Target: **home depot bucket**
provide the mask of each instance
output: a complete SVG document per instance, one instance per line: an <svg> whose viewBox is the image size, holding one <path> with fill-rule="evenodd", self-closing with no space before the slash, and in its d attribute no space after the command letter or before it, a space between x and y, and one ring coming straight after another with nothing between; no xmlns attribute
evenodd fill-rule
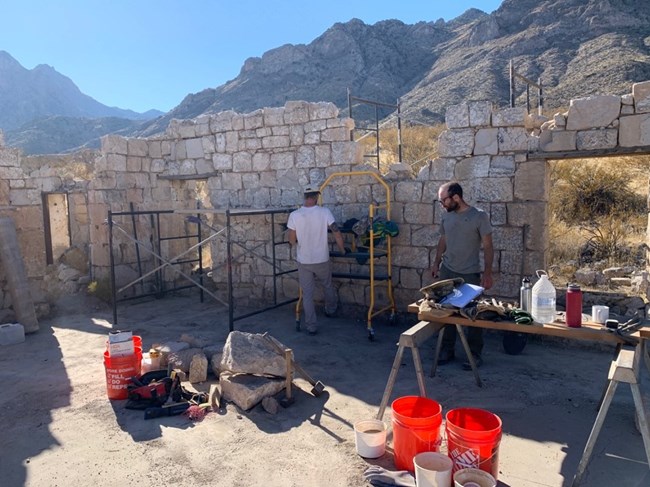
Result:
<svg viewBox="0 0 650 487"><path fill-rule="evenodd" d="M477 468L491 474L496 480L498 473L498 453L502 430L502 421L498 416L486 410L474 408L459 408L450 410L446 415L446 430L448 454L454 463L453 473L465 468Z"/></svg>
<svg viewBox="0 0 650 487"><path fill-rule="evenodd" d="M111 357L107 350L104 354L104 363L106 375L107 393L109 399L128 399L128 393L127 387L131 377L139 375L140 373L141 351L139 355L136 353L126 356Z"/></svg>
<svg viewBox="0 0 650 487"><path fill-rule="evenodd" d="M441 443L440 428L442 421L442 409L439 403L426 397L414 396L407 396L396 399L392 404L393 445L395 464L398 470L405 470L414 471L413 457L418 453L426 451L438 451Z"/></svg>
<svg viewBox="0 0 650 487"><path fill-rule="evenodd" d="M371 419L359 421L354 424L355 438L355 444L357 452L361 457L368 458L377 458L381 456L385 453L386 434L386 424L379 420Z"/></svg>

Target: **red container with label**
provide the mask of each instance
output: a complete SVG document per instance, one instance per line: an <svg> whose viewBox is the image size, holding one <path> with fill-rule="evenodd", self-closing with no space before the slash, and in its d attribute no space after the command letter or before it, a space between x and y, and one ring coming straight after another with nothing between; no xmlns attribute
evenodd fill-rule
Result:
<svg viewBox="0 0 650 487"><path fill-rule="evenodd" d="M567 286L566 299L566 324L570 327L581 327L582 313L582 293L579 285L575 284L570 284Z"/></svg>

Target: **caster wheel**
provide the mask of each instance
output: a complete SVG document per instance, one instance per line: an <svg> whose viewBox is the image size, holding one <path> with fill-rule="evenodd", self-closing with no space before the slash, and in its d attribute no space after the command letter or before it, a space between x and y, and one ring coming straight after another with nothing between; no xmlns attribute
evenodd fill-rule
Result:
<svg viewBox="0 0 650 487"><path fill-rule="evenodd" d="M395 313L391 313L391 314L388 321L390 326L395 326L397 323L397 316Z"/></svg>
<svg viewBox="0 0 650 487"><path fill-rule="evenodd" d="M296 330L296 331L300 331L301 329L300 321L298 319L295 326Z"/></svg>
<svg viewBox="0 0 650 487"><path fill-rule="evenodd" d="M503 336L503 347L506 354L513 355L519 355L524 349L527 343L527 334L514 332L505 332Z"/></svg>
<svg viewBox="0 0 650 487"><path fill-rule="evenodd" d="M373 330L369 330L368 333L368 338L370 341L374 341L375 339L375 335Z"/></svg>

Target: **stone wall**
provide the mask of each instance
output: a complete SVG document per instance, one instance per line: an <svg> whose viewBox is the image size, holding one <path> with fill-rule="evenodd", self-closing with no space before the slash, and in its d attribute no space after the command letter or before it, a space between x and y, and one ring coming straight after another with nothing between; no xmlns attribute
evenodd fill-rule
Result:
<svg viewBox="0 0 650 487"><path fill-rule="evenodd" d="M547 230L548 160L578 154L647 148L650 140L650 82L634 84L631 95L601 96L572 100L568 112L549 119L527 114L524 108L499 109L487 101L469 102L447 108L447 130L439 136L439 156L415 175L403 164L394 164L389 173L379 178L389 186L389 199L384 186L366 172L378 173L364 163L358 145L349 139L353 121L340 117L335 105L325 103L289 102L283 107L262 109L245 115L230 111L191 120L172 121L164 134L146 139L105 136L99 153L28 158L11 149L0 147L0 210L15 218L36 301L48 301L47 282L70 281L60 263L48 272L44 255L42 192L61 191L69 195L73 246L89 257L88 279L109 280L108 212L171 210L154 223L152 215L113 216L114 255L118 284L122 286L160 265L153 256L155 252L169 259L187 250L189 240L163 241L157 246L157 235L182 235L196 231L196 225L187 216L198 216L204 222L202 239L218 232L202 255L216 292L226 297L226 210L233 212L230 229L233 255L233 288L237 304L273 296L273 272L270 263L274 252L279 271L296 267L287 245L272 245L271 234L274 229L277 241L285 240L286 212L271 216L269 210L291 210L302 204L302 187L327 182L322 203L332 209L339 223L368 216L369 204L380 205L376 213L397 223L401 232L392 241L392 276L397 307L402 310L419 295L418 289L431 281L429 270L434 257L442 208L436 203L438 186L452 179L463 184L466 201L489 212L494 229L496 283L491 295L516 298L521 276L543 268L548 247ZM341 302L366 307L371 297L368 281L336 279ZM160 271L169 286L183 281L171 268L196 273L196 264L171 263ZM369 265L337 257L334 270L343 273L367 273ZM295 275L285 275L276 281L281 297L296 297L298 289ZM378 282L376 300L379 307L385 304L387 288ZM130 237L136 227L142 270L137 269L136 245ZM386 259L377 259L377 274L386 272ZM10 307L3 284L0 308ZM237 215L237 210L263 210L261 214ZM196 250L183 257L196 257ZM74 292L72 283L64 289Z"/></svg>

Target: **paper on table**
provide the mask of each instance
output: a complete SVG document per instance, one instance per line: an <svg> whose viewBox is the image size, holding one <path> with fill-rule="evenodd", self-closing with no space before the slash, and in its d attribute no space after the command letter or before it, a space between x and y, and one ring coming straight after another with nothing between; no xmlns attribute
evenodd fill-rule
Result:
<svg viewBox="0 0 650 487"><path fill-rule="evenodd" d="M448 295L440 301L440 304L446 304L462 308L468 304L483 293L484 288L480 286L467 283L461 284L461 286L454 288L453 292Z"/></svg>

